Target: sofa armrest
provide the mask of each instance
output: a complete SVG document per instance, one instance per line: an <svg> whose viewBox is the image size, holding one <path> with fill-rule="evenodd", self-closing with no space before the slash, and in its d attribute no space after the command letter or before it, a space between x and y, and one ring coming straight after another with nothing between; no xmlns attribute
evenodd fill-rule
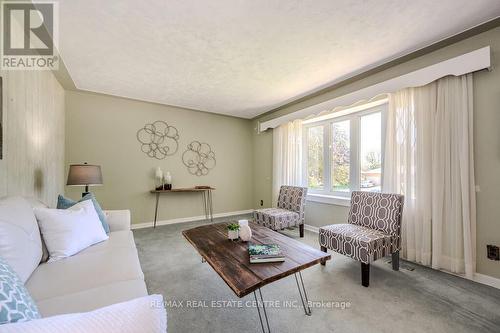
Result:
<svg viewBox="0 0 500 333"><path fill-rule="evenodd" d="M110 232L128 230L130 230L131 223L131 219L130 210L106 210L104 211L106 218L106 220L110 228Z"/></svg>

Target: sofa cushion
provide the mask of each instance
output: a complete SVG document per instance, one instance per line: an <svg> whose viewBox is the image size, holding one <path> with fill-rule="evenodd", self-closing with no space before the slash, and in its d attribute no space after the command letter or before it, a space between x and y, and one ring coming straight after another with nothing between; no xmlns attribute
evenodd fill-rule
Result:
<svg viewBox="0 0 500 333"><path fill-rule="evenodd" d="M6 260L18 275L23 282L26 282L39 263L42 257L42 246L39 228L32 208L26 199L19 197L7 197L0 199L0 256Z"/></svg>
<svg viewBox="0 0 500 333"><path fill-rule="evenodd" d="M34 211L39 223L45 243L49 252L49 262L59 260L73 255L94 244L107 240L108 236L103 229L100 221L92 203L90 200L85 200L65 210L61 209L35 208Z"/></svg>
<svg viewBox="0 0 500 333"><path fill-rule="evenodd" d="M117 282L138 279L143 281L144 277L141 269L136 248L133 244L133 237L123 232L117 234L113 232L109 234L109 240L103 243L92 246L73 256L58 261L41 264L25 284L36 302L55 297L74 293L112 284Z"/></svg>
<svg viewBox="0 0 500 333"><path fill-rule="evenodd" d="M131 280L116 282L90 289L78 292L50 298L43 300L37 302L38 309L42 317L45 317L62 314L78 312L86 312L116 303L126 301L147 295L147 290L144 280L140 279Z"/></svg>
<svg viewBox="0 0 500 333"><path fill-rule="evenodd" d="M23 283L15 272L5 260L0 257L0 325L7 323L22 322L40 318L39 312L35 303L29 294Z"/></svg>
<svg viewBox="0 0 500 333"><path fill-rule="evenodd" d="M65 333L69 332L90 333L166 333L167 327L167 319L162 295L152 295L125 302L116 304L85 313L76 313L51 317L37 320L31 322L0 326L0 333L15 333L19 332L30 333Z"/></svg>
<svg viewBox="0 0 500 333"><path fill-rule="evenodd" d="M89 193L77 201L72 200L61 195L58 196L57 207L59 209L67 209L83 201L90 200L92 201L95 210L101 222L102 226L106 233L110 233L110 229L108 223L107 223L105 214L102 209L100 205L95 197L93 193Z"/></svg>
<svg viewBox="0 0 500 333"><path fill-rule="evenodd" d="M125 231L121 231L111 232L107 241L99 243L87 248L81 253L92 253L102 251L113 251L118 248L123 248L136 249L136 247L134 239L133 232L129 230Z"/></svg>

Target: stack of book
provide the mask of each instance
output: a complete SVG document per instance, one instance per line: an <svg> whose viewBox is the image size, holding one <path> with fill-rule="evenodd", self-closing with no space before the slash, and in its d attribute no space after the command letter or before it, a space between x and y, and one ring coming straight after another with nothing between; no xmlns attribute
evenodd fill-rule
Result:
<svg viewBox="0 0 500 333"><path fill-rule="evenodd" d="M279 262L283 262L285 259L278 245L276 244L249 244L249 250L248 248L250 259L250 263L260 263Z"/></svg>

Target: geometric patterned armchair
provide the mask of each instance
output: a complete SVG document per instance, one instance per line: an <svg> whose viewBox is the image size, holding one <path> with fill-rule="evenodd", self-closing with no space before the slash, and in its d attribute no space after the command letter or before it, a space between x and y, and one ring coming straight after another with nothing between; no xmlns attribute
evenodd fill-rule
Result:
<svg viewBox="0 0 500 333"><path fill-rule="evenodd" d="M299 226L300 237L304 237L305 205L307 192L307 188L303 187L289 186L281 186L278 199L277 208L268 208L255 210L253 214L255 222L276 231L291 227Z"/></svg>
<svg viewBox="0 0 500 333"><path fill-rule="evenodd" d="M399 270L399 253L401 246L401 224L404 196L396 194L379 193L358 191L352 191L351 205L347 224L337 224L325 226L319 229L319 241L321 249L324 253L329 249L357 260L361 262L362 286L369 287L369 279L370 263L387 255L392 254L392 267L395 271Z"/></svg>

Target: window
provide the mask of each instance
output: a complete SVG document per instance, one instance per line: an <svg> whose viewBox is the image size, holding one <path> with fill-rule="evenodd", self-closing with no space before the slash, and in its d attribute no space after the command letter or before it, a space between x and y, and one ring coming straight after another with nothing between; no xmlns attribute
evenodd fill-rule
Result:
<svg viewBox="0 0 500 333"><path fill-rule="evenodd" d="M381 192L382 170L382 112L377 112L360 117L360 133L361 137L360 144L360 190Z"/></svg>
<svg viewBox="0 0 500 333"><path fill-rule="evenodd" d="M331 167L332 191L335 192L341 191L342 192L349 192L350 186L349 187L350 175L350 120L345 120L347 121L336 122L332 124Z"/></svg>
<svg viewBox="0 0 500 333"><path fill-rule="evenodd" d="M307 139L308 147L307 145L308 157L308 168L307 166L308 174L308 187L312 189L324 189L324 133L323 126L315 126L308 128L307 134Z"/></svg>
<svg viewBox="0 0 500 333"><path fill-rule="evenodd" d="M342 116L336 117L333 113L330 118L323 116L317 120L313 119L305 121L304 151L306 155L306 162L305 169L307 184L311 194L336 197L350 197L350 192L356 190L380 192L383 174L383 156L384 122L387 105L387 101L383 101L378 105L363 109L358 106L356 112L342 112Z"/></svg>

